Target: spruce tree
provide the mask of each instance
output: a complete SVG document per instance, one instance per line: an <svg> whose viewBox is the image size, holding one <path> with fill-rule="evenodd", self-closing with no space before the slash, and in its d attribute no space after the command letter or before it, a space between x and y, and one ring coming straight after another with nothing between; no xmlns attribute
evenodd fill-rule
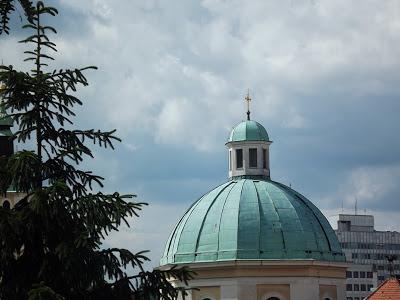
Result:
<svg viewBox="0 0 400 300"><path fill-rule="evenodd" d="M34 66L29 72L15 70L12 66L0 66L0 81L6 86L1 92L4 107L10 114L18 128L12 137L21 144L33 139L36 151L21 150L8 157L0 157L0 193L5 194L10 185L27 195L11 209L0 208L0 300L90 299L114 299L175 299L179 291L172 286L168 279L172 277L185 282L193 275L185 269L173 268L167 271L155 270L151 272L143 270L143 264L147 259L144 252L133 253L127 249L103 248L102 243L105 237L124 223L128 225L127 218L137 215L145 203L135 202L132 195L111 194L100 192L104 178L80 167L84 158L93 158L92 151L88 144L114 149L114 143L120 141L113 130L109 131L73 129L74 108L83 104L75 94L77 87L89 85L84 73L97 68L91 66L84 68L49 70L48 63L52 61L51 52L56 50L56 45L49 39L49 34L57 34L53 27L42 24L43 15L57 16L57 9L45 6L42 1L37 1L25 29L34 33L20 42L32 46L32 50L25 51L26 57L25 61L32 62ZM130 265L136 271L135 275L128 275L124 269Z"/></svg>
<svg viewBox="0 0 400 300"><path fill-rule="evenodd" d="M27 18L31 23L34 10L34 8L32 5L32 1L28 0L0 0L0 36L4 31L4 33L9 34L10 29L9 26L10 16L16 9L16 5L20 5L26 18ZM20 13L20 18L22 21L22 16Z"/></svg>

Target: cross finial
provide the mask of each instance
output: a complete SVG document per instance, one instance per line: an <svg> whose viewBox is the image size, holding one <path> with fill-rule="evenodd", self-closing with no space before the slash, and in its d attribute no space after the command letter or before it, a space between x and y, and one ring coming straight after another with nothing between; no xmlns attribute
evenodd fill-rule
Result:
<svg viewBox="0 0 400 300"><path fill-rule="evenodd" d="M247 94L245 98L245 101L247 101L247 120L250 120L250 103L251 99L249 94L249 90L248 88Z"/></svg>

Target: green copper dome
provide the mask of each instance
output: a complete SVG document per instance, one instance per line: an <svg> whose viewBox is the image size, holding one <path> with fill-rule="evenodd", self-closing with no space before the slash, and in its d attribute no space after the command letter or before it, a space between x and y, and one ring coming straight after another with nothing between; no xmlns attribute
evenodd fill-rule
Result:
<svg viewBox="0 0 400 300"><path fill-rule="evenodd" d="M13 122L12 118L8 115L7 114L2 103L0 101L0 127L11 127L13 126Z"/></svg>
<svg viewBox="0 0 400 300"><path fill-rule="evenodd" d="M267 131L262 125L255 121L248 120L240 123L236 126L232 130L228 139L228 142L251 141L269 141L269 137Z"/></svg>
<svg viewBox="0 0 400 300"><path fill-rule="evenodd" d="M219 186L203 196L188 209L175 227L167 242L161 265L185 263L227 261L231 260L272 259L282 260L299 259L312 259L326 261L337 261L341 262L345 260L336 236L329 223L317 207L300 194L285 185L269 180L242 179L230 181Z"/></svg>

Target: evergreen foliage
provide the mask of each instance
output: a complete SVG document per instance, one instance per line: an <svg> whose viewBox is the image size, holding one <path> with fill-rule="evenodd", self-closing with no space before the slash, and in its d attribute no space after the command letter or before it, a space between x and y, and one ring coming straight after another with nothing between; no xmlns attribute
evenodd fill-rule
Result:
<svg viewBox="0 0 400 300"><path fill-rule="evenodd" d="M0 35L4 32L9 35L9 19L10 21L9 15L16 10L16 5L18 2L23 11L25 16L28 20L30 22L32 21L32 17L34 12L34 9L32 5L32 1L28 0L0 0ZM22 16L20 15L21 20L22 20Z"/></svg>
<svg viewBox="0 0 400 300"><path fill-rule="evenodd" d="M5 194L9 186L13 185L17 191L23 192L27 195L11 209L0 208L0 299L58 300L105 299L175 299L179 291L172 286L168 280L171 276L186 283L193 274L185 269L173 268L167 271L157 270L148 272L143 269L143 263L148 259L143 252L133 253L128 250L115 248L102 249L102 241L110 232L116 230L132 216L136 216L145 203L132 201L133 195L107 194L93 190L103 187L103 178L79 167L83 159L94 155L86 142L113 149L113 143L120 141L115 135L115 130L110 131L69 129L73 124L73 107L82 104L75 94L77 87L89 85L84 72L96 68L64 69L47 71L49 62L53 59L49 53L56 50L56 46L49 38L48 33L57 33L53 27L42 25L41 18L45 15L56 16L57 9L45 6L42 1L37 1L25 29L34 31L32 35L20 42L33 46L32 51L26 51L26 61L34 62L34 68L29 72L17 71L11 66L0 66L0 81L6 85L1 92L5 107L18 127L13 138L21 143L31 139L35 140L36 151L21 150L10 157L0 157L0 193ZM126 266L132 266L137 274L130 277L125 271Z"/></svg>

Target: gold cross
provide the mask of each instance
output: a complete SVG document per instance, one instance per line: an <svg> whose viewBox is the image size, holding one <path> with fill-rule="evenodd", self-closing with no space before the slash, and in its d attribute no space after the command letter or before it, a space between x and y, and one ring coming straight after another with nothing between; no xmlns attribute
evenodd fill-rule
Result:
<svg viewBox="0 0 400 300"><path fill-rule="evenodd" d="M249 90L248 88L247 94L245 98L245 101L247 101L247 120L250 120L250 103L251 99L249 94Z"/></svg>

